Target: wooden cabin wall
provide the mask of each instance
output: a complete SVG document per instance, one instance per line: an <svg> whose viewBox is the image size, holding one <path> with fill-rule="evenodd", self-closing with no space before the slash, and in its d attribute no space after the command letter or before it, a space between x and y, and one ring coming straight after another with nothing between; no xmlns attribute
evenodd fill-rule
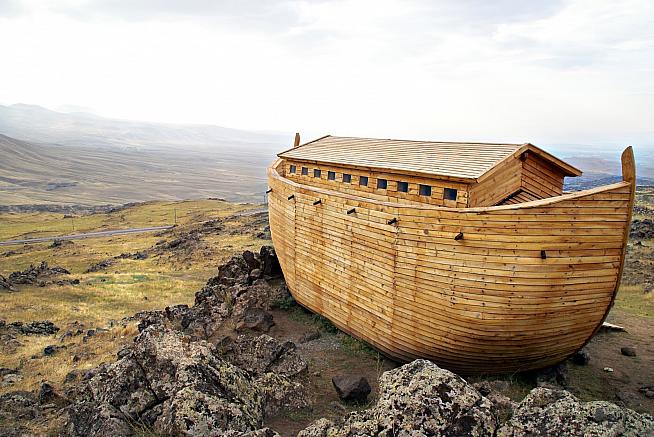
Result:
<svg viewBox="0 0 654 437"><path fill-rule="evenodd" d="M295 182L355 195L364 195L365 197L381 201L389 201L410 204L428 204L432 205L465 208L468 203L468 185L464 183L385 172L364 171L356 169L326 165L309 164L296 161L285 160L281 168L284 176ZM447 200L443 198L444 188L457 189L457 200ZM432 186L432 194L428 197L419 194L419 184ZM406 193L397 191L397 181L409 182L409 191ZM387 189L377 189L377 182L379 178L387 180ZM367 187L359 185L359 176L365 176L369 178ZM352 174L351 183L343 183L343 173ZM328 171L335 171L335 180L328 180ZM320 178L314 177L313 169L321 169ZM301 175L302 167L308 167L308 175ZM290 172L290 165L296 165L296 174Z"/></svg>
<svg viewBox="0 0 654 437"><path fill-rule="evenodd" d="M468 206L471 207L495 205L508 197L521 188L522 184L522 164L520 160L515 158L501 164L493 174L481 182L469 185L469 199Z"/></svg>
<svg viewBox="0 0 654 437"><path fill-rule="evenodd" d="M601 323L617 285L632 192L629 183L620 183L554 202L510 209L502 208L483 211L429 209L410 205L389 206L336 193L330 196L276 177L273 169L269 170L269 207L272 238L290 289L299 303L329 318L337 326L402 361L427 357L450 369L464 373L504 372L537 368L562 361L580 347ZM398 219L394 226L387 223L393 217ZM454 238L460 231L464 236L459 241Z"/></svg>
<svg viewBox="0 0 654 437"><path fill-rule="evenodd" d="M536 198L541 199L561 195L563 191L564 173L559 169L533 153L526 152L523 159L517 157L503 163L488 177L475 184L471 184L469 188L469 207L488 206L496 205L519 190L526 191Z"/></svg>
<svg viewBox="0 0 654 437"><path fill-rule="evenodd" d="M538 156L532 153L527 152L525 159L522 163L522 185L523 189L541 198L551 197L561 195L563 191L564 177L564 173L559 169Z"/></svg>

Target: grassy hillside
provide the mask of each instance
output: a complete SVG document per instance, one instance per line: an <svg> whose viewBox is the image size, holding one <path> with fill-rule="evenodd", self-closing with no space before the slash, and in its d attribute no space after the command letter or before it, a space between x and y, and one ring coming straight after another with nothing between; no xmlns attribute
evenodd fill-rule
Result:
<svg viewBox="0 0 654 437"><path fill-rule="evenodd" d="M11 293L0 291L0 317L8 322L49 319L61 328L60 335L69 330L105 327L110 320L118 320L144 310L159 309L175 304L192 304L196 290L202 288L208 278L216 274L215 268L230 257L247 249L255 250L271 241L260 235L268 224L266 214L240 215L261 208L261 205L243 205L207 200L176 202L152 202L137 205L109 214L95 214L75 218L79 230L99 230L118 225L128 227L169 222L171 210L177 209L178 226L170 231L74 241L55 247L49 243L0 247L0 274L5 276L43 261L68 269L72 273L61 277L80 279L77 285L20 286L19 291ZM26 378L17 386L33 390L44 376L60 381L72 367L89 368L111 357L119 347L131 338L135 331L115 328L109 334L113 340L108 342L102 339L82 343L80 338L72 342L60 343L51 337L32 337L12 353L0 353L0 367L14 368L24 366ZM4 238L22 235L46 235L65 230L61 214L0 214L0 228ZM52 360L31 360L32 355L41 354L45 346L52 343L67 345L84 355L79 363L71 362L71 354L62 355ZM138 252L147 253L146 259L119 258L119 255ZM86 272L92 265L109 260L109 266L94 272ZM15 387L0 388L0 394Z"/></svg>
<svg viewBox="0 0 654 437"><path fill-rule="evenodd" d="M213 268L232 255L245 249L259 247L263 241L254 235L262 231L268 222L258 216L239 216L240 213L258 209L261 205L242 205L216 201L186 201L182 202L151 202L130 207L108 214L94 214L76 218L76 231L92 231L110 228L135 227L170 223L172 210L177 209L178 227L169 231L79 240L56 247L51 243L28 245L7 246L0 249L0 274L7 276L13 271L25 269L42 261L68 269L74 278L81 278L80 286L68 285L57 287L54 294L50 288L30 287L27 293L3 294L0 304L0 314L11 314L12 319L26 321L38 318L48 318L56 322L70 321L71 307L75 307L74 318L90 323L103 323L112 318L122 317L149 307L161 307L162 303L184 303L193 298L193 293L212 273ZM66 232L66 223L61 214L0 214L0 239L38 235L59 235ZM113 258L122 254L151 250L149 256L142 260ZM92 265L106 260L111 260L110 268L91 273L85 273ZM182 243L174 250L159 249L156 243L172 241L179 238ZM30 295L29 304L25 303L25 295ZM189 232L196 232L197 238L189 236ZM149 297L156 297L150 302L143 302ZM210 220L211 228L204 225Z"/></svg>
<svg viewBox="0 0 654 437"><path fill-rule="evenodd" d="M0 135L0 205L38 204L81 204L85 205L114 204L160 199L169 200L216 197L234 201L261 202L266 187L265 168L274 158L274 153L263 153L249 149L226 149L186 150L167 148L150 148L144 149L89 146L73 146L31 143Z"/></svg>

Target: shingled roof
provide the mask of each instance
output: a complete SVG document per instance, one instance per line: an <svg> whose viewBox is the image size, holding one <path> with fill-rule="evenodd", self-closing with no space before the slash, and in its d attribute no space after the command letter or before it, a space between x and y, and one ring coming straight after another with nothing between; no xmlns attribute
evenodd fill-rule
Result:
<svg viewBox="0 0 654 437"><path fill-rule="evenodd" d="M581 171L531 144L509 144L421 141L367 138L341 137L329 135L277 154L282 158L318 164L331 164L378 170L386 170L405 173L438 176L454 180L477 181L505 160L520 156L524 151L531 151L560 168L566 176L579 176Z"/></svg>

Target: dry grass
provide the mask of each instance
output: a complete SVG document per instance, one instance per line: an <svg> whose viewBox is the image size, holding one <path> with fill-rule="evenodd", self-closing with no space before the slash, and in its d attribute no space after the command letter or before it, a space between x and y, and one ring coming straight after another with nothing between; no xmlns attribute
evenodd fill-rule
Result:
<svg viewBox="0 0 654 437"><path fill-rule="evenodd" d="M73 234L93 231L158 226L173 225L177 216L177 225L182 225L223 217L255 207L257 205L232 203L215 200L195 200L193 201L167 202L146 202L130 208L106 214L92 214L70 218L64 218L64 214L50 213L6 213L0 214L0 241L13 239L42 237Z"/></svg>
<svg viewBox="0 0 654 437"><path fill-rule="evenodd" d="M203 221L230 216L240 211L261 207L256 205L239 205L216 201L189 201L185 202L150 202L112 214L96 214L75 219L88 231L106 228L150 226L165 224L170 211L177 209L179 227L159 234L150 233L81 240L56 248L47 243L32 245L3 247L4 252L14 252L7 256L0 255L0 274L6 275L42 261L71 270L71 278L80 278L80 285L21 286L17 293L0 293L0 313L7 322L19 321L50 320L62 329L56 336L18 337L23 344L14 354L0 355L0 367L19 368L24 379L19 383L0 389L0 393L19 389L34 390L44 379L60 385L66 374L73 369L91 368L103 361L113 361L116 351L135 335L134 326L126 331L115 328L84 343L81 335L60 343L59 339L71 322L81 322L86 329L106 326L110 320L119 320L145 310L158 310L174 304L193 304L194 295L215 272L216 267L228 258L247 249L258 250L261 245L269 242L255 238L252 232L239 232L250 221L250 217L236 217L224 222L224 231L206 235L201 242L201 250L186 252L164 251L160 254L154 253L144 260L119 259L108 269L93 273L83 273L93 264L124 253L132 253L152 248L158 241L175 239ZM45 213L40 215L28 214L0 214L1 235L10 238L20 235L42 235L48 232L61 232L61 215ZM63 345L67 348L49 357L43 356L43 348L50 344ZM76 354L80 361L72 361Z"/></svg>
<svg viewBox="0 0 654 437"><path fill-rule="evenodd" d="M619 290L615 302L615 307L635 315L654 319L654 292L645 293L643 285L622 285Z"/></svg>

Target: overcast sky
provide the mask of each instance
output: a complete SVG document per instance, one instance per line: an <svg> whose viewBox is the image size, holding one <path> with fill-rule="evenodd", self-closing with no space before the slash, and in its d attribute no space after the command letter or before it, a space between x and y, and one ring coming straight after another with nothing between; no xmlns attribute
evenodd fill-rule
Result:
<svg viewBox="0 0 654 437"><path fill-rule="evenodd" d="M205 123L251 129L303 132L303 138L327 134L447 140L531 141L537 144L560 143L605 144L654 144L654 0L491 1L487 0L434 1L410 0L321 0L301 1L247 0L0 0L0 104L31 103L53 108L69 105L92 108L101 115L155 121Z"/></svg>

